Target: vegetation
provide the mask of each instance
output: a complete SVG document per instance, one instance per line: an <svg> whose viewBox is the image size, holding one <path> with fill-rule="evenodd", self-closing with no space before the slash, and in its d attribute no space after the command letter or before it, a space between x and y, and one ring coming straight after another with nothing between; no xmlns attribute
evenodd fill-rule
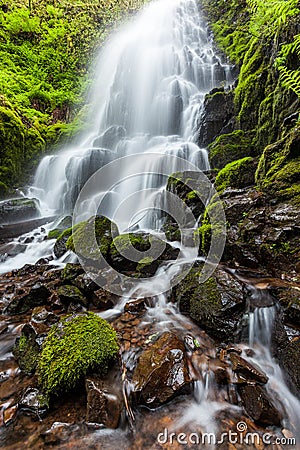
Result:
<svg viewBox="0 0 300 450"><path fill-rule="evenodd" d="M43 345L41 355L38 362L38 380L43 390L47 394L57 394L63 391L67 391L75 387L84 375L93 370L97 370L102 372L106 371L111 360L116 357L118 350L118 346L116 334L112 327L103 319L91 312L85 314L71 315L64 318L57 324L53 325Z"/></svg>
<svg viewBox="0 0 300 450"><path fill-rule="evenodd" d="M215 181L215 185L218 191L222 191L228 187L237 188L241 188L246 187L254 183L255 165L255 160L250 157L247 157L234 161L226 165L218 174Z"/></svg>
<svg viewBox="0 0 300 450"><path fill-rule="evenodd" d="M86 3L80 0L62 0L58 2L45 0L33 0L25 3L18 0L14 0L8 4L0 2L0 172L1 192L2 196L9 191L9 186L17 185L25 179L29 172L45 150L61 145L62 141L70 139L82 127L85 111L82 107L92 78L92 62L100 46L115 24L141 6L145 0L121 0L117 2L112 0L104 1L92 0Z"/></svg>

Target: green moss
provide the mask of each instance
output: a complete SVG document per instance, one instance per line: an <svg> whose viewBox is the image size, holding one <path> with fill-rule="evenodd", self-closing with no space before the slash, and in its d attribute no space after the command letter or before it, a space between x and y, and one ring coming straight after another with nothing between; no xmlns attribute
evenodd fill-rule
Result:
<svg viewBox="0 0 300 450"><path fill-rule="evenodd" d="M73 228L72 233L67 241L66 246L68 250L75 251L83 257L89 259L98 259L100 255L99 250L104 257L108 255L113 238L118 232L117 226L107 218L103 216L91 217L88 221L78 224Z"/></svg>
<svg viewBox="0 0 300 450"><path fill-rule="evenodd" d="M253 137L253 133L246 133L241 130L237 130L233 132L228 134L224 134L217 137L213 143L209 145L209 158L211 166L214 168L222 169L224 167L229 163L239 159L247 156L251 156L253 152L252 141Z"/></svg>
<svg viewBox="0 0 300 450"><path fill-rule="evenodd" d="M32 327L25 326L23 329L19 338L17 338L15 344L13 348L13 354L18 363L20 369L29 375L34 373L36 369L38 359L40 351L40 348L37 342L36 342L34 333Z"/></svg>
<svg viewBox="0 0 300 450"><path fill-rule="evenodd" d="M217 175L215 182L215 186L218 191L222 191L229 187L234 188L243 188L254 184L254 178L256 166L255 160L251 157L246 157L239 160L231 162L224 167Z"/></svg>
<svg viewBox="0 0 300 450"><path fill-rule="evenodd" d="M137 272L142 271L151 265L154 261L155 260L151 257L143 257L139 262L137 266Z"/></svg>
<svg viewBox="0 0 300 450"><path fill-rule="evenodd" d="M141 251L145 251L149 249L151 245L151 234L146 240L143 234L135 233L128 233L126 234L122 234L118 236L112 241L111 245L110 252L112 256L116 256L121 253L125 253L132 246Z"/></svg>
<svg viewBox="0 0 300 450"><path fill-rule="evenodd" d="M63 236L62 237L70 235L72 230L72 217L70 216L66 216L59 222L55 229L50 230L47 237L49 238L47 239L57 239L63 234L65 230L68 230L67 234L66 234Z"/></svg>
<svg viewBox="0 0 300 450"><path fill-rule="evenodd" d="M88 372L95 370L106 371L111 360L117 356L118 348L116 333L110 325L105 320L90 312L86 314L65 317L57 324L52 326L50 331L43 345L41 355L38 364L38 380L43 390L47 394L57 394L63 391L67 391L75 387Z"/></svg>

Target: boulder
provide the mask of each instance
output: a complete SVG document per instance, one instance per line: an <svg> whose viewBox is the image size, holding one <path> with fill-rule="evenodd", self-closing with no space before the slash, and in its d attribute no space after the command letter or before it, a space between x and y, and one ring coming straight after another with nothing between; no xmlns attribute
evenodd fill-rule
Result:
<svg viewBox="0 0 300 450"><path fill-rule="evenodd" d="M10 315L15 314L23 314L27 312L31 309L37 306L45 305L50 297L51 293L48 288L44 285L38 282L31 288L20 294L16 294L14 295L5 309L5 313Z"/></svg>
<svg viewBox="0 0 300 450"><path fill-rule="evenodd" d="M238 391L241 398L244 409L255 422L261 425L269 426L270 425L280 426L283 417L281 412L276 408L273 402L270 398L266 390L262 387L258 385L242 385L238 387Z"/></svg>
<svg viewBox="0 0 300 450"><path fill-rule="evenodd" d="M296 337L289 343L283 352L282 364L291 380L297 388L300 393L300 368L299 364L300 356L300 337Z"/></svg>
<svg viewBox="0 0 300 450"><path fill-rule="evenodd" d="M41 348L42 339L38 335L32 326L28 323L23 326L21 334L16 340L15 344L13 348L13 354L21 370L22 370L29 375L35 372L37 364L38 358Z"/></svg>
<svg viewBox="0 0 300 450"><path fill-rule="evenodd" d="M50 230L48 234L48 238L51 239L56 239L67 229L71 228L72 226L72 218L71 216L67 216L62 219L59 222L55 227L55 228Z"/></svg>
<svg viewBox="0 0 300 450"><path fill-rule="evenodd" d="M14 198L16 199L7 200L0 202L0 224L13 223L27 220L39 215L39 202L37 199L21 198Z"/></svg>
<svg viewBox="0 0 300 450"><path fill-rule="evenodd" d="M193 268L181 283L174 288L172 294L174 301L178 302L179 306L181 312L189 316L198 323L200 327L206 331L211 336L217 340L227 342L233 340L239 331L239 325L245 310L246 300L245 290L242 282L238 280L221 268L217 268L212 277L203 283L199 284L199 277L201 273L201 266Z"/></svg>
<svg viewBox="0 0 300 450"><path fill-rule="evenodd" d="M99 376L91 376L87 377L85 383L87 395L87 402L86 421L89 422L102 424L108 428L116 429L120 423L121 415L124 406L122 392L122 383L117 373L113 371L104 379L99 378Z"/></svg>
<svg viewBox="0 0 300 450"><path fill-rule="evenodd" d="M88 300L83 294L76 286L70 285L63 285L58 288L56 292L60 300L65 304L75 303L79 303L85 306L89 305L88 304Z"/></svg>
<svg viewBox="0 0 300 450"><path fill-rule="evenodd" d="M188 389L191 381L189 375L184 343L174 334L169 332L164 332L156 341L143 351L139 358L138 363L133 374L132 382L134 386L134 390L139 402L144 404L149 407L156 407L168 401L177 395Z"/></svg>

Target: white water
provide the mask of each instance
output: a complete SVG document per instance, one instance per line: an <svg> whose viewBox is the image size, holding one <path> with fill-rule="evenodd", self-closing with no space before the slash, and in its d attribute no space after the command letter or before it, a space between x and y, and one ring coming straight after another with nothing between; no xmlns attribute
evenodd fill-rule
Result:
<svg viewBox="0 0 300 450"><path fill-rule="evenodd" d="M110 39L99 56L97 74L92 95L94 102L90 118L92 125L90 133L83 136L80 145L44 158L38 168L30 195L38 198L41 202L43 213L67 213L71 211L81 188L90 176L98 169L110 161L121 156L139 153L155 152L160 155L169 154L179 156L194 163L201 169L208 169L207 151L198 147L195 143L200 113L205 95L213 88L222 84L228 86L231 81L230 66L223 63L215 53L208 33L206 24L199 13L196 0L161 0L152 2L129 23ZM111 197L109 211L102 211L108 214L127 196L145 186L159 188L167 182L165 178L161 180L150 174L152 167L148 167L146 157L143 166L137 168L138 180L123 182L115 191L116 195ZM126 213L133 217L141 205L135 204L134 208ZM120 180L126 179L126 166L120 176ZM175 168L169 167L169 173Z"/></svg>

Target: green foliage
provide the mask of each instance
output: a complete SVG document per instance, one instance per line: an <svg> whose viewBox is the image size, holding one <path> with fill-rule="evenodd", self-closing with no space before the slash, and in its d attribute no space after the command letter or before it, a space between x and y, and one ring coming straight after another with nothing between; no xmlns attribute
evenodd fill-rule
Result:
<svg viewBox="0 0 300 450"><path fill-rule="evenodd" d="M106 371L111 360L117 356L118 348L116 333L108 322L91 312L85 314L65 316L59 323L52 326L48 335L43 345L41 355L38 364L38 380L43 390L47 394L57 394L63 391L67 391L75 387L85 374L93 370Z"/></svg>
<svg viewBox="0 0 300 450"><path fill-rule="evenodd" d="M253 137L251 133L246 133L241 130L237 130L233 132L228 134L223 134L217 137L213 143L209 145L209 157L210 163L213 168L221 169L229 163L246 156L250 156L253 152L252 143L252 139Z"/></svg>
<svg viewBox="0 0 300 450"><path fill-rule="evenodd" d="M283 86L292 90L300 99L300 71L299 67L300 59L300 33L294 37L292 42L281 46L280 52L275 62L275 65L279 71L280 75L280 79Z"/></svg>
<svg viewBox="0 0 300 450"><path fill-rule="evenodd" d="M28 175L46 148L54 148L69 140L82 128L85 110L81 111L93 74L92 62L101 45L115 25L143 4L145 0L121 0L117 2L92 0L87 3L79 0L62 0L49 4L48 0L32 1L30 9L26 3L14 0L8 4L8 10L0 9L0 86L1 90L0 105L3 109L0 118L1 151L0 160L0 181L6 185L20 184ZM4 109L7 117L3 118Z"/></svg>

